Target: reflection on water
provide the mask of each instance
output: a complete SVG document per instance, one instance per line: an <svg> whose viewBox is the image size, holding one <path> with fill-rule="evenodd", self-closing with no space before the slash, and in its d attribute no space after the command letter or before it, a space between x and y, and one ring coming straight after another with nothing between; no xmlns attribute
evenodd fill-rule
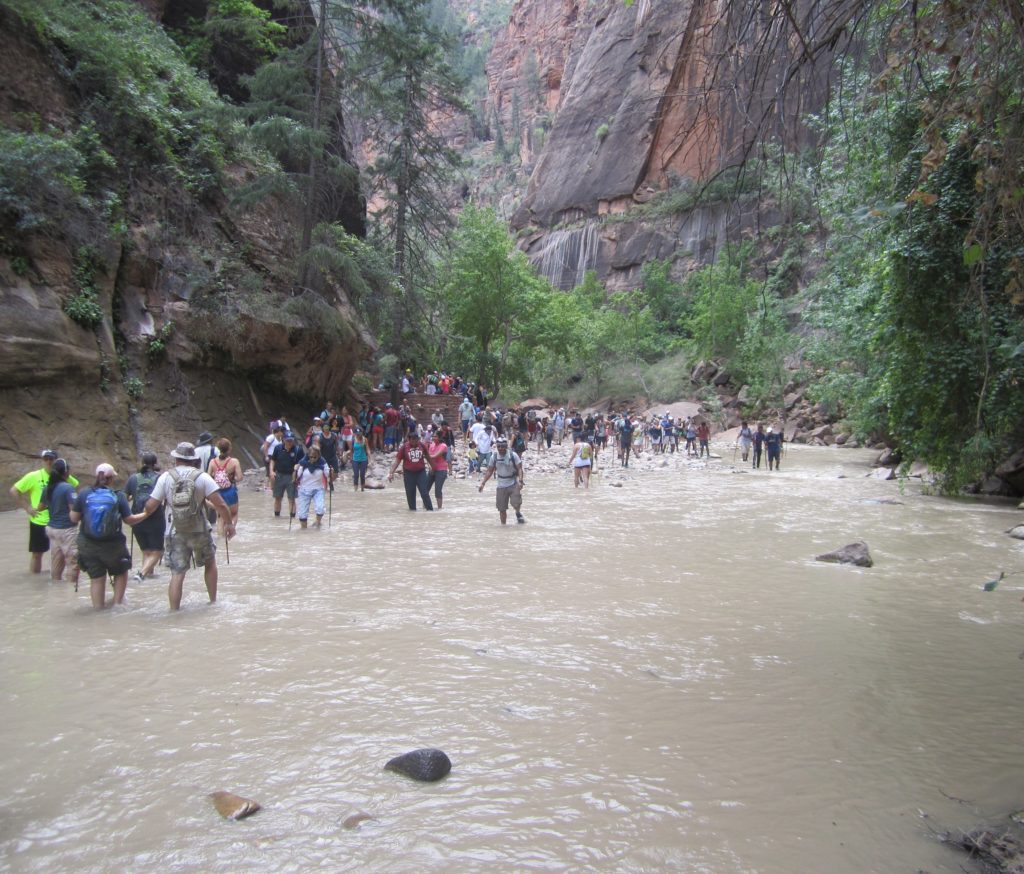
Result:
<svg viewBox="0 0 1024 874"><path fill-rule="evenodd" d="M167 613L166 578L130 585L126 608L94 615L87 593L28 577L23 515L0 516L0 545L5 555L0 677L4 724L0 770L0 866L16 870L330 870L334 871L563 870L774 872L959 871L961 859L935 841L918 811L927 811L936 826L966 826L1020 807L1024 768L1021 742L1024 552L1003 533L1020 515L1008 507L939 500L867 478L863 452L793 448L781 474L718 467L638 473L603 472L588 493L573 490L568 475L530 478L523 505L528 525L499 527L491 490L481 496L465 481L449 481L444 512L408 514L400 487L377 493L335 492L330 529L289 532L264 495L243 494L241 531L221 572L220 602L209 608L199 572L188 575L183 611ZM390 757L418 746L439 746L453 758L453 773L439 784L421 785L381 769ZM242 823L220 820L205 795L220 788L256 798L265 809ZM858 538L868 541L877 566L868 570L815 563L812 556ZM1014 571L990 594L980 587L999 570ZM342 821L360 810L375 818L350 831ZM977 802L968 809L942 793Z"/></svg>

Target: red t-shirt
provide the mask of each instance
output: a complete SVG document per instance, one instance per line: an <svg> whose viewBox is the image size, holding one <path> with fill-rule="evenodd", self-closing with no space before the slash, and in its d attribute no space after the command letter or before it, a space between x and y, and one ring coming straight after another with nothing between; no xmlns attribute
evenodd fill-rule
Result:
<svg viewBox="0 0 1024 874"><path fill-rule="evenodd" d="M412 472L418 472L426 469L425 450L421 442L417 441L414 445L408 442L403 443L399 448L397 452L397 458L402 460L402 467L403 471Z"/></svg>
<svg viewBox="0 0 1024 874"><path fill-rule="evenodd" d="M432 469L436 471L448 471L447 454L448 447L446 442L442 441L433 441L429 447L428 452L431 462Z"/></svg>

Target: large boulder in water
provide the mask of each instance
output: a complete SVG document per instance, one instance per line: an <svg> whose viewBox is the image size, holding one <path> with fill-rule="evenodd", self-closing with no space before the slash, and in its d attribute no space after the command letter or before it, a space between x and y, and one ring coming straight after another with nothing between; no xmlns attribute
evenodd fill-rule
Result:
<svg viewBox="0 0 1024 874"><path fill-rule="evenodd" d="M862 541L857 541L833 551L817 555L815 560L826 562L852 564L863 567L870 567L874 565L866 543Z"/></svg>
<svg viewBox="0 0 1024 874"><path fill-rule="evenodd" d="M415 750L396 757L387 762L385 769L400 773L420 781L431 782L439 780L447 775L451 769L451 762L447 755L439 749L425 748Z"/></svg>
<svg viewBox="0 0 1024 874"><path fill-rule="evenodd" d="M1010 536L1020 540L1024 540L1024 524L1020 524L1008 530L1007 532Z"/></svg>

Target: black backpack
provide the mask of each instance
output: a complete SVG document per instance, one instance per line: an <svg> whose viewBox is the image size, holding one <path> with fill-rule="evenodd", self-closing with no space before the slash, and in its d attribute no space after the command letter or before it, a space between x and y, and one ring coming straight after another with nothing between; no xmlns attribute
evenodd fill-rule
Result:
<svg viewBox="0 0 1024 874"><path fill-rule="evenodd" d="M151 495L157 481L158 475L154 473L136 475L136 486L132 506L132 512L137 513L142 512L148 499Z"/></svg>

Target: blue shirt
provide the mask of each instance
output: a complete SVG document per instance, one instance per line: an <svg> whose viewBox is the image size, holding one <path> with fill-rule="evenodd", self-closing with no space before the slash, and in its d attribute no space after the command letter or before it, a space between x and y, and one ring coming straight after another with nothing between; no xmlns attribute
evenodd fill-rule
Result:
<svg viewBox="0 0 1024 874"><path fill-rule="evenodd" d="M49 526L55 529L66 529L75 527L76 523L72 523L69 516L70 506L77 498L77 493L74 486L69 482L65 481L59 483L54 489L49 501Z"/></svg>

